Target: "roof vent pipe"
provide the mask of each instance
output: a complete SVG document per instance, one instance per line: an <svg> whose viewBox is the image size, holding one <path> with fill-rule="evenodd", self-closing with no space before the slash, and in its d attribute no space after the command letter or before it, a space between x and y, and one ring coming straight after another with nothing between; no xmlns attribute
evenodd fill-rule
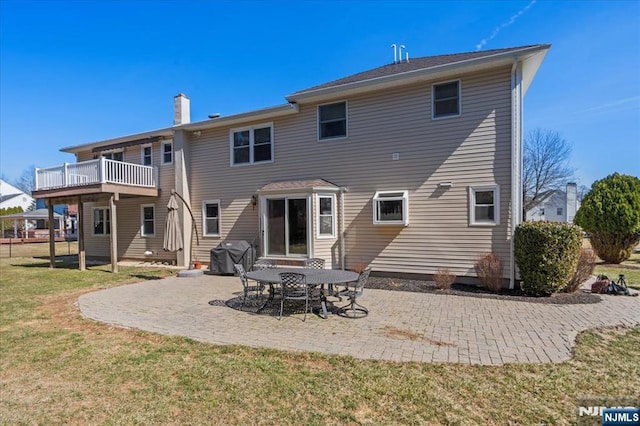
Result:
<svg viewBox="0 0 640 426"><path fill-rule="evenodd" d="M394 60L394 62L392 63L396 64L397 62L397 46L395 43L391 45L391 48L393 48Z"/></svg>
<svg viewBox="0 0 640 426"><path fill-rule="evenodd" d="M398 62L402 62L402 50L406 48L404 44L403 46L402 43L399 47L399 49Z"/></svg>

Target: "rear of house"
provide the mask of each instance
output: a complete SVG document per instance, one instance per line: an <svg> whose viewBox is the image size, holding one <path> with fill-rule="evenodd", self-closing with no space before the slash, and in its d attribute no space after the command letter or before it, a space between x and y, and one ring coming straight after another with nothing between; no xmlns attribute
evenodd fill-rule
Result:
<svg viewBox="0 0 640 426"><path fill-rule="evenodd" d="M66 149L76 153L79 161L116 155L118 161L152 165L157 171L158 196L154 197L130 197L117 200L118 227L117 258L148 258L185 263L191 258L209 260L209 251L225 240L247 240L255 244L259 255L287 263L318 256L327 260L328 267L345 269L369 264L378 274L429 275L444 267L460 277L475 277L474 264L478 256L492 252L500 255L505 266L505 280L514 278L511 236L521 217L521 126L522 98L550 46L535 46L423 58L392 64L289 95L286 105L188 124L188 102L182 94L176 98L176 125L168 129ZM181 194L190 206L200 242L189 254L191 219L185 208L181 214L185 251L177 254L162 252L164 221L171 188ZM84 217L88 257L107 257L110 252L107 222L110 218L110 203L99 199L87 202Z"/></svg>

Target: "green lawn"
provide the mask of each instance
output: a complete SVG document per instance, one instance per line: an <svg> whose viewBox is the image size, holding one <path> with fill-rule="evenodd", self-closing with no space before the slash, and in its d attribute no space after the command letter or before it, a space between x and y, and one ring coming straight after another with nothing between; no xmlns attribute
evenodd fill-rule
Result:
<svg viewBox="0 0 640 426"><path fill-rule="evenodd" d="M81 293L137 281L148 280L175 273L165 269L141 269L121 267L118 274L109 273L109 266L91 267L83 273L61 260L57 269L49 269L48 260L39 258L0 259L0 424L403 424L532 424L573 424L576 420L576 399L588 396L637 396L640 388L640 329L609 329L580 334L573 359L560 364L514 364L501 367L361 361L354 358L232 346L214 346L179 337L170 337L109 326L80 318L75 302Z"/></svg>

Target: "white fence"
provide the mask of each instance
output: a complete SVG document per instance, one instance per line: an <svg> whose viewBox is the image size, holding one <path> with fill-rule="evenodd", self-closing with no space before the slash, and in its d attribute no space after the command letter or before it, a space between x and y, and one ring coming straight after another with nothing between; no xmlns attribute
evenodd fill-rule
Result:
<svg viewBox="0 0 640 426"><path fill-rule="evenodd" d="M156 188L156 169L152 167L112 160L102 158L78 163L66 163L61 166L40 169L36 169L35 190L40 190L87 185L102 183L111 183L134 186Z"/></svg>

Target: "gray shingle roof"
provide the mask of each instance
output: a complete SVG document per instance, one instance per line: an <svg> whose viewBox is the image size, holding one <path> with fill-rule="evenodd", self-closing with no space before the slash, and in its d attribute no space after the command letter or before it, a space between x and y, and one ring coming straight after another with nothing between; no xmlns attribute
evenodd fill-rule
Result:
<svg viewBox="0 0 640 426"><path fill-rule="evenodd" d="M475 59L487 57L512 51L515 51L544 45L528 45L528 46L478 51L462 53L413 58L409 58L409 62L404 61L399 63L389 64L376 68L332 81L295 92L294 95L326 88L379 78L401 73L440 66Z"/></svg>

